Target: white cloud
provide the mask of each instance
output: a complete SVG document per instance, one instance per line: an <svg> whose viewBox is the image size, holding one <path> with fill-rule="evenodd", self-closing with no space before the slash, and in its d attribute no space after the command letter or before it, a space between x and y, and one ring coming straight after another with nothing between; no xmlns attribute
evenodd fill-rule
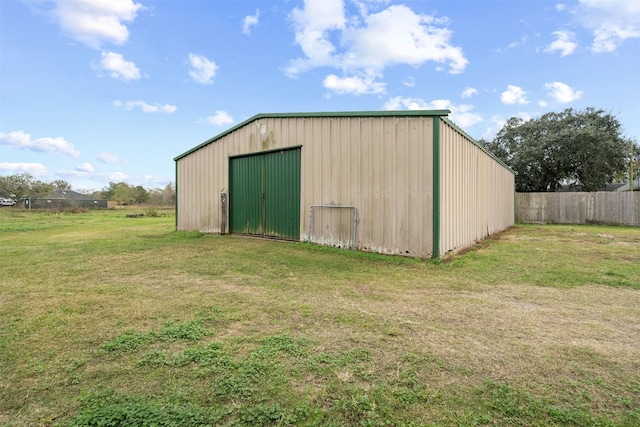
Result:
<svg viewBox="0 0 640 427"><path fill-rule="evenodd" d="M39 163L25 163L19 162L15 163L11 162L0 162L0 170L4 173L12 174L16 174L27 173L37 178L43 177L48 175L47 170L45 166Z"/></svg>
<svg viewBox="0 0 640 427"><path fill-rule="evenodd" d="M505 117L497 115L493 115L490 120L490 125L485 131L482 135L481 138L489 141L493 139L499 131L503 128L507 121ZM533 118L529 113L523 112L518 112L515 116L525 121L529 121Z"/></svg>
<svg viewBox="0 0 640 427"><path fill-rule="evenodd" d="M470 87L466 87L463 91L461 95L462 98L469 98L473 96L478 94L478 90L474 88Z"/></svg>
<svg viewBox="0 0 640 427"><path fill-rule="evenodd" d="M503 104L517 104L522 105L528 103L528 100L526 98L526 92L520 87L512 85L508 85L507 90L502 93L500 98Z"/></svg>
<svg viewBox="0 0 640 427"><path fill-rule="evenodd" d="M76 168L77 169L72 171L68 170L58 170L56 173L64 177L68 177L88 179L92 180L92 181L108 183L109 182L122 182L129 181L130 176L125 173L121 172L108 172L96 173L92 171L87 171Z"/></svg>
<svg viewBox="0 0 640 427"><path fill-rule="evenodd" d="M340 63L333 56L335 48L329 38L328 31L345 29L346 20L343 0L306 0L304 9L294 8L290 15L295 27L295 41L301 48L306 57L293 60L287 69L286 74L293 77L300 73L319 66L336 66Z"/></svg>
<svg viewBox="0 0 640 427"><path fill-rule="evenodd" d="M489 141L493 140L496 135L505 125L506 121L502 116L495 115L490 118L489 125L481 136L482 139Z"/></svg>
<svg viewBox="0 0 640 427"><path fill-rule="evenodd" d="M64 140L64 138L60 137L55 138L47 137L32 139L30 134L25 133L21 131L14 131L7 134L3 133L0 133L0 140L2 144L22 149L28 149L32 151L39 152L57 154L63 154L74 157L77 157L81 154L76 150L72 144Z"/></svg>
<svg viewBox="0 0 640 427"><path fill-rule="evenodd" d="M86 162L76 167L76 170L80 172L83 172L90 173L94 171L94 169L92 165Z"/></svg>
<svg viewBox="0 0 640 427"><path fill-rule="evenodd" d="M243 34L249 35L251 30L251 27L257 25L259 21L259 16L260 12L257 8L255 15L249 15L244 18L243 23Z"/></svg>
<svg viewBox="0 0 640 427"><path fill-rule="evenodd" d="M117 157L117 156L107 152L99 152L97 156L97 160L103 163L118 163L122 161Z"/></svg>
<svg viewBox="0 0 640 427"><path fill-rule="evenodd" d="M129 32L124 23L134 21L139 11L144 9L143 5L130 0L53 0L53 9L46 12L60 27L66 35L92 48L99 49L104 42L120 45L126 42L129 37Z"/></svg>
<svg viewBox="0 0 640 427"><path fill-rule="evenodd" d="M555 7L555 10L559 12L563 12L567 8L566 4L562 3L557 3Z"/></svg>
<svg viewBox="0 0 640 427"><path fill-rule="evenodd" d="M76 179L89 180L97 183L106 184L110 182L126 182L131 185L141 185L146 188L153 187L163 187L169 183L171 179L157 177L149 175L144 175L132 176L120 171L110 172L95 172L91 166L90 170L82 165L72 170L57 170L56 174L64 178L72 178ZM89 193L94 190L88 190Z"/></svg>
<svg viewBox="0 0 640 427"><path fill-rule="evenodd" d="M313 68L327 66L342 69L346 74L367 75L381 75L385 67L401 64L405 64L417 67L429 61L448 65L450 74L462 73L468 62L460 48L450 44L452 33L446 26L447 20L424 14L418 14L405 5L393 5L377 13L368 13L368 8L364 2L359 2L360 16L347 17L343 0L306 0L304 9L295 8L290 16L294 25L296 43L301 47L304 57L292 60L285 71L288 76L294 77ZM368 5L377 5L383 2L369 2Z"/></svg>
<svg viewBox="0 0 640 427"><path fill-rule="evenodd" d="M203 84L212 84L218 67L215 63L204 56L191 53L189 53L189 60L191 68L189 74L194 81Z"/></svg>
<svg viewBox="0 0 640 427"><path fill-rule="evenodd" d="M341 78L332 74L326 77L323 82L324 87L339 94L351 94L356 95L369 94L384 93L386 85L383 83L375 81L375 76L357 77L359 76L347 77Z"/></svg>
<svg viewBox="0 0 640 427"><path fill-rule="evenodd" d="M583 26L593 32L594 38L591 49L594 53L614 52L626 39L635 38L640 38L640 2L631 0L580 0L578 5L573 11L574 15Z"/></svg>
<svg viewBox="0 0 640 427"><path fill-rule="evenodd" d="M558 51L561 57L567 56L573 53L577 47L577 43L575 41L575 34L570 31L556 31L552 33L556 38L544 51L548 53L552 53Z"/></svg>
<svg viewBox="0 0 640 427"><path fill-rule="evenodd" d="M527 36L523 36L518 40L514 41L508 44L507 47L503 48L498 48L494 50L494 52L501 53L505 52L509 49L512 49L517 47L523 45L527 44L529 41L529 37Z"/></svg>
<svg viewBox="0 0 640 427"><path fill-rule="evenodd" d="M379 9L379 7L388 4L392 0L351 0L351 4L352 3L356 5L361 15L368 15L371 9Z"/></svg>
<svg viewBox="0 0 640 427"><path fill-rule="evenodd" d="M520 40L512 42L508 45L508 48L514 48L518 46L526 44L529 40L529 37L527 36L523 36Z"/></svg>
<svg viewBox="0 0 640 427"><path fill-rule="evenodd" d="M482 122L483 120L482 116L471 111L475 108L471 105L465 104L456 105L449 100L439 99L428 102L419 98L404 98L399 96L387 100L383 107L384 110L451 110L450 118L453 122L464 128L470 127Z"/></svg>
<svg viewBox="0 0 640 427"><path fill-rule="evenodd" d="M470 105L461 104L456 106L452 104L449 108L452 112L450 116L451 120L463 128L467 128L475 125L480 123L484 121L481 115L471 111L474 107Z"/></svg>
<svg viewBox="0 0 640 427"><path fill-rule="evenodd" d="M96 175L96 176L105 180L116 182L121 182L126 181L129 177L130 176L125 173L121 172L111 172L107 173L104 173Z"/></svg>
<svg viewBox="0 0 640 427"><path fill-rule="evenodd" d="M207 117L206 121L210 124L218 126L232 124L234 121L232 117L225 111L217 110L213 116Z"/></svg>
<svg viewBox="0 0 640 427"><path fill-rule="evenodd" d="M141 111L145 113L163 113L170 114L174 113L177 109L177 107L172 105L166 104L163 105L159 104L149 104L144 101L139 100L137 101L128 101L124 102L117 100L113 102L114 106L123 108L129 112L135 108L140 108Z"/></svg>
<svg viewBox="0 0 640 427"><path fill-rule="evenodd" d="M406 78L405 78L402 83L405 86L410 87L414 87L416 83L415 78L411 76L410 76Z"/></svg>
<svg viewBox="0 0 640 427"><path fill-rule="evenodd" d="M550 96L558 102L564 104L572 102L580 98L583 92L584 91L578 91L564 83L560 82L553 82L549 83L545 83L544 87L548 90Z"/></svg>
<svg viewBox="0 0 640 427"><path fill-rule="evenodd" d="M447 63L450 69L450 73L455 74L463 71L468 62L460 48L448 44L452 34L449 29L438 25L443 22L431 16L417 14L407 7L402 5L394 5L379 13L369 15L364 18L365 27L351 27L345 31L343 40L351 46L343 59L343 63L350 67L362 67L380 70L389 65L402 64L418 66L427 61L433 61L440 64Z"/></svg>
<svg viewBox="0 0 640 427"><path fill-rule="evenodd" d="M112 78L125 81L136 80L140 79L141 76L140 71L133 62L126 61L122 55L114 52L101 52L101 59L99 64L93 64L95 69L107 71Z"/></svg>

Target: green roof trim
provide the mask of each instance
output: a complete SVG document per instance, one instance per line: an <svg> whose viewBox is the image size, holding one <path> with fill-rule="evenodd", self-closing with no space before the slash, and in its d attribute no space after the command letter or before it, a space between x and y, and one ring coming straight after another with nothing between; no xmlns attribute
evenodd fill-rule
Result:
<svg viewBox="0 0 640 427"><path fill-rule="evenodd" d="M172 159L177 161L202 148L218 140L240 128L254 121L265 118L314 118L325 117L332 118L355 117L409 117L413 116L424 117L445 117L451 114L449 110L387 110L383 111L356 111L334 112L280 113L264 113L258 114L236 125Z"/></svg>

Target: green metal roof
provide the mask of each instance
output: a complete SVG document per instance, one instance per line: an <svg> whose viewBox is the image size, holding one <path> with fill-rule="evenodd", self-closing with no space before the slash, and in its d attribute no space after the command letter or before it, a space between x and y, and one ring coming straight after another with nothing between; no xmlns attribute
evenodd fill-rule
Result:
<svg viewBox="0 0 640 427"><path fill-rule="evenodd" d="M391 111L359 111L337 112L280 113L264 113L258 114L238 124L174 158L175 162L205 146L210 144L244 126L254 121L265 118L310 118L327 117L331 118L350 117L396 117L419 116L431 116L445 117L450 114L450 110L395 110Z"/></svg>

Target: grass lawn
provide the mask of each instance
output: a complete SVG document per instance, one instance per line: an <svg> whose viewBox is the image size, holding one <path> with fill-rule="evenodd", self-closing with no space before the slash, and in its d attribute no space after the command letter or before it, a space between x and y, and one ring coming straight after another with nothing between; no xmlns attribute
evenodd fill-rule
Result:
<svg viewBox="0 0 640 427"><path fill-rule="evenodd" d="M152 426L287 426L372 426L583 425L640 426L640 228L588 226L520 225L445 263L347 251L305 244L175 231L173 211L158 211L158 217L127 218L125 210L57 214L4 208L0 212L0 425L5 426Z"/></svg>

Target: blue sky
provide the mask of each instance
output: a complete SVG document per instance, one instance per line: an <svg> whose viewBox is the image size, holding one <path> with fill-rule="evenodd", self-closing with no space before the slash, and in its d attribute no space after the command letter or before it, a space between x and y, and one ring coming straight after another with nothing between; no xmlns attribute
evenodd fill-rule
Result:
<svg viewBox="0 0 640 427"><path fill-rule="evenodd" d="M627 136L640 140L640 2L627 0L518 1L480 0L417 1L385 0L0 0L0 176L26 172L46 182L64 178L77 190L97 190L117 181L150 188L162 187L174 179L174 157L258 113L422 109L451 109L451 119L474 138L491 139L509 117L534 118L551 111L592 106L616 114Z"/></svg>

